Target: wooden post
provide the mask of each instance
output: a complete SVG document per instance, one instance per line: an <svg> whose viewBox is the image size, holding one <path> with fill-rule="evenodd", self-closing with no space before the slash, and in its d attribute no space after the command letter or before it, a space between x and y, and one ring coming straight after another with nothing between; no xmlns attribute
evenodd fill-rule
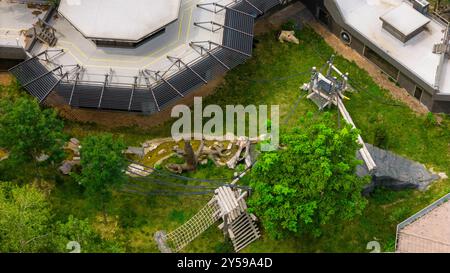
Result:
<svg viewBox="0 0 450 273"><path fill-rule="evenodd" d="M223 229L224 236L225 238L229 238L228 227L229 229L228 222L228 214L225 214L223 218L224 222Z"/></svg>
<svg viewBox="0 0 450 273"><path fill-rule="evenodd" d="M311 93L313 92L314 82L316 78L317 72L317 68L315 67L312 68L312 72L309 88L309 92Z"/></svg>
<svg viewBox="0 0 450 273"><path fill-rule="evenodd" d="M337 112L338 126L339 131L341 128L341 116L339 108Z"/></svg>
<svg viewBox="0 0 450 273"><path fill-rule="evenodd" d="M332 55L328 63L329 65L327 72L326 78L327 77L328 79L331 75L331 74L333 67L334 57L336 56Z"/></svg>
<svg viewBox="0 0 450 273"><path fill-rule="evenodd" d="M349 74L350 73L346 72L344 77L342 78L344 78L343 91L345 91L348 87L348 80Z"/></svg>

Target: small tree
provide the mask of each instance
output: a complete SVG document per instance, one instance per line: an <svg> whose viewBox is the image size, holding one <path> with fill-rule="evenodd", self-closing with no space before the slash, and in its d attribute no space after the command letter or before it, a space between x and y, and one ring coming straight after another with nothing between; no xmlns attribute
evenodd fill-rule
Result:
<svg viewBox="0 0 450 273"><path fill-rule="evenodd" d="M127 164L123 152L126 147L122 140L115 140L111 134L105 134L103 135L86 137L81 143L82 147L80 151L81 159L81 175L74 174L77 181L85 187L87 195L94 205L98 206L102 210L105 224L107 223L107 205L112 197L112 192L122 186L126 181L125 171Z"/></svg>
<svg viewBox="0 0 450 273"><path fill-rule="evenodd" d="M55 111L50 109L42 110L36 100L23 97L12 102L5 100L0 101L0 146L9 149L10 153L10 158L19 162L24 162L34 160L43 154L47 154L55 161L61 160L64 154L62 147L64 139L63 129L64 125L62 121L58 119Z"/></svg>
<svg viewBox="0 0 450 273"><path fill-rule="evenodd" d="M359 177L355 174L356 166L362 163L356 159L356 154L360 146L357 142L358 131L348 126L338 131L327 113L322 119L314 119L310 113L307 118L301 121L301 125L283 134L280 139L284 147L277 151L262 154L252 171L251 177L251 186L255 192L249 202L250 210L260 217L265 228L274 238L279 238L288 233L295 233L306 232L318 236L321 232L321 227L332 220L349 219L362 212L366 204L366 200L361 195L363 187L369 180Z"/></svg>
<svg viewBox="0 0 450 273"><path fill-rule="evenodd" d="M35 188L29 185L22 187L8 183L0 183L0 252L35 252L46 251L48 240L50 234L47 228L51 215L49 205L46 200L44 194L39 191Z"/></svg>

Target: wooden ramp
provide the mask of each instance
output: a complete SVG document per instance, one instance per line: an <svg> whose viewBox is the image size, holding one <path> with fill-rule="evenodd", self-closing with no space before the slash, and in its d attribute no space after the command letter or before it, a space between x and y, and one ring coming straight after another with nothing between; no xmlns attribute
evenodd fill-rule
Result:
<svg viewBox="0 0 450 273"><path fill-rule="evenodd" d="M247 196L247 192L242 193L238 191L233 190L229 187L220 187L216 192L216 196L223 215L224 222L218 227L225 231L232 241L235 251L237 253L260 237L260 233L256 223L256 217L248 213L247 212L247 206L244 198Z"/></svg>
<svg viewBox="0 0 450 273"><path fill-rule="evenodd" d="M363 160L369 171L370 172L371 172L376 168L376 164L362 138L359 134L358 136L358 141L361 146L362 144L362 148L359 151ZM338 98L337 101L338 108L346 122L352 125L353 128L357 128L356 127L351 117L342 101L342 99Z"/></svg>
<svg viewBox="0 0 450 273"><path fill-rule="evenodd" d="M356 127L350 115L342 101L344 97L343 93L349 88L348 79L348 73L343 73L333 65L334 54L327 63L325 67L328 66L326 76L319 71L314 67L312 70L312 76L310 82L304 85L309 92L307 98L313 101L319 108L319 110L323 110L326 106L336 105L347 123L351 124L354 129ZM358 137L358 142L362 147L359 152L369 172L373 172L376 168L376 164L365 144L360 134Z"/></svg>
<svg viewBox="0 0 450 273"><path fill-rule="evenodd" d="M261 236L258 228L253 218L249 214L245 212L232 222L229 231L230 238L232 241L235 251L238 252L240 251L250 244L255 241Z"/></svg>

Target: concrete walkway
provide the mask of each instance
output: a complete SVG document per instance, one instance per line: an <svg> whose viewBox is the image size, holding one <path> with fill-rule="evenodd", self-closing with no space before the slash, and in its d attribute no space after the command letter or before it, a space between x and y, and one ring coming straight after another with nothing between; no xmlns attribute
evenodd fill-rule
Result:
<svg viewBox="0 0 450 273"><path fill-rule="evenodd" d="M25 47L25 37L24 32L31 28L32 28L33 24L37 22L39 18L43 18L45 12L36 8L30 8L25 4L16 3L12 3L4 1L0 1L0 46L16 46Z"/></svg>

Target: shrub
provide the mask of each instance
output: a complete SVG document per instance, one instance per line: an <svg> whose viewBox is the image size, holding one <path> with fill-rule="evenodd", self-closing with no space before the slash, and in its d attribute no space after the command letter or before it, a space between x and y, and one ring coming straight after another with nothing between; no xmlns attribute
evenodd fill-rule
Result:
<svg viewBox="0 0 450 273"><path fill-rule="evenodd" d="M282 25L282 30L287 31L291 31L296 30L296 22L293 20L291 19L289 20L285 23Z"/></svg>
<svg viewBox="0 0 450 273"><path fill-rule="evenodd" d="M377 126L374 131L374 139L373 144L377 147L385 149L389 148L388 147L388 134L387 130L384 126L378 125Z"/></svg>
<svg viewBox="0 0 450 273"><path fill-rule="evenodd" d="M426 116L424 123L425 127L429 128L432 127L436 126L437 124L437 120L435 116L432 112L429 112Z"/></svg>

